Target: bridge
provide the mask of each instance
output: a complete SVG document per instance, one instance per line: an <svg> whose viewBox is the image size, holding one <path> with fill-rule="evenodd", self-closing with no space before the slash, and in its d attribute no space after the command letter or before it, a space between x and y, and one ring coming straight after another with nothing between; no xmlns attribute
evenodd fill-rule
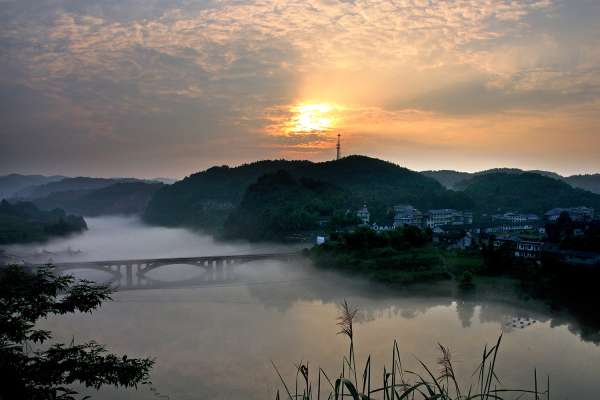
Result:
<svg viewBox="0 0 600 400"><path fill-rule="evenodd" d="M76 262L58 262L52 264L54 272L62 275L77 271L98 271L107 273L110 278L107 283L116 289L143 289L173 287L184 285L212 285L232 282L236 282L236 267L254 261L269 260L287 262L300 259L301 253L277 253L255 254L208 256L176 258L138 259ZM159 268L174 265L188 265L199 268L202 273L194 278L167 282L151 278L148 273ZM33 267L40 267L39 263Z"/></svg>

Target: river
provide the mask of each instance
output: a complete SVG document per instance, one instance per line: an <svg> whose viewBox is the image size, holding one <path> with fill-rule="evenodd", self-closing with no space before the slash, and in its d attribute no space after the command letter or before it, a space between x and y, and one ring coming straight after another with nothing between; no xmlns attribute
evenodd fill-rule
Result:
<svg viewBox="0 0 600 400"><path fill-rule="evenodd" d="M553 399L596 399L599 391L600 349L597 344L598 332L585 326L572 315L557 312L543 303L525 298L511 288L477 290L465 298L449 283L399 290L316 270L305 263L252 262L238 267L237 281L213 285L162 289L119 291L95 313L49 318L41 326L51 330L58 341L98 341L114 352L155 358L156 362L152 375L152 384L135 390L107 389L89 392L97 399L274 399L276 388L282 389L271 363L272 359L293 388L295 380L294 364L308 360L313 375L318 365L331 376L337 375L348 347L346 337L337 334L336 318L339 313L339 304L345 300L359 309L355 325L357 360L361 366L369 353L373 361L373 379L380 379L384 364L390 367L393 341L398 340L404 368L419 371L417 357L438 371L438 343L449 346L459 379L470 382L485 345L492 345L503 332L497 371L505 387L533 388L534 367L541 382L550 377ZM88 219L90 230L83 234L41 245L11 247L6 250L17 253L48 251L55 257L63 257L62 250L71 248L71 258L91 260L98 259L192 256L290 250L286 247L267 244L220 243L207 236L180 229L148 227L133 218L113 218ZM165 266L154 272L154 278L169 281L186 278L195 271L190 266Z"/></svg>

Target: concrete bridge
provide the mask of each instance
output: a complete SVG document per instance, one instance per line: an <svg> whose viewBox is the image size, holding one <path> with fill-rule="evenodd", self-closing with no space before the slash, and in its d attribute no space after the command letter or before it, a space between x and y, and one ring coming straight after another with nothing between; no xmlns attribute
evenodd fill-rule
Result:
<svg viewBox="0 0 600 400"><path fill-rule="evenodd" d="M267 253L261 254L229 255L175 258L140 259L76 262L61 262L53 263L53 271L59 274L66 274L77 271L98 271L107 273L110 277L107 283L117 289L138 289L161 288L196 285L212 285L232 282L236 282L236 266L255 261L270 260L287 262L297 260L301 257L301 253ZM174 265L189 265L201 269L201 274L193 278L175 281L165 281L153 279L146 274L151 271L163 267Z"/></svg>

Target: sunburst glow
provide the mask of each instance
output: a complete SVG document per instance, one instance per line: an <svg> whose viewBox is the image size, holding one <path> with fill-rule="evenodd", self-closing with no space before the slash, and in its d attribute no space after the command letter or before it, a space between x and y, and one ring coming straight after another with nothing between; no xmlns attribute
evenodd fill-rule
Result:
<svg viewBox="0 0 600 400"><path fill-rule="evenodd" d="M293 107L291 110L293 114L290 126L290 132L297 133L304 133L327 132L334 128L336 121L334 113L339 107L333 104L325 103L303 103Z"/></svg>

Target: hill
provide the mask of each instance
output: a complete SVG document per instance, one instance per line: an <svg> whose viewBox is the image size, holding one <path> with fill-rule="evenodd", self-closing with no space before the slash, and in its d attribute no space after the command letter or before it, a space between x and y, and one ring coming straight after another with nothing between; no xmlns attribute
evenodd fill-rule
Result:
<svg viewBox="0 0 600 400"><path fill-rule="evenodd" d="M47 210L57 208L61 208L69 212L87 216L141 214L145 209L153 194L165 185L161 183L148 183L137 181L131 182L122 182L114 183L108 186L97 189L92 189L61 191L53 192L42 198L32 200L39 208Z"/></svg>
<svg viewBox="0 0 600 400"><path fill-rule="evenodd" d="M54 193L62 192L92 190L99 189L121 182L134 182L139 180L132 178L104 178L82 177L77 177L73 178L65 178L60 180L38 185L29 186L17 192L13 196L14 198L27 200L43 198Z"/></svg>
<svg viewBox="0 0 600 400"><path fill-rule="evenodd" d="M67 215L63 210L57 209L50 211L43 211L38 209L34 204L27 202L20 202L12 204L5 200L0 201L0 244L26 243L31 242L44 241L56 236L62 236L82 231L87 229L87 225L82 217L71 215Z"/></svg>
<svg viewBox="0 0 600 400"><path fill-rule="evenodd" d="M445 187L449 189L455 189L455 185L460 182L469 179L473 176L471 173L466 172L462 172L450 170L432 170L428 171L421 171L422 174L436 180L440 183Z"/></svg>
<svg viewBox="0 0 600 400"><path fill-rule="evenodd" d="M62 176L27 175L13 174L2 176L0 176L0 200L9 198L19 191L30 186L40 185L64 179L64 177Z"/></svg>
<svg viewBox="0 0 600 400"><path fill-rule="evenodd" d="M600 195L600 174L587 174L585 175L575 175L565 178L566 182L575 187L587 190Z"/></svg>
<svg viewBox="0 0 600 400"><path fill-rule="evenodd" d="M464 191L477 205L476 210L483 213L493 213L503 211L517 211L541 214L554 207L566 207L587 206L600 210L600 195L572 187L566 182L535 173L525 172L520 174L514 173L493 173L477 175L468 181Z"/></svg>
<svg viewBox="0 0 600 400"><path fill-rule="evenodd" d="M566 177L551 171L537 170L529 170L527 171L515 168L496 168L473 173L463 172L450 170L428 171L422 171L421 173L436 180L449 189L458 190L463 190L468 186L469 182L473 177L482 175L498 173L513 174L521 174L525 172L533 173L541 175L566 182L573 187L590 191L600 195L600 174L575 175Z"/></svg>
<svg viewBox="0 0 600 400"><path fill-rule="evenodd" d="M272 174L266 174L259 178L257 182L249 186L240 204L228 217L224 225L224 233L226 238L242 238L252 240L280 240L285 237L296 233L318 228L320 220L332 215L335 210L342 208L349 194L332 184L306 178L295 179L287 172L280 170Z"/></svg>
<svg viewBox="0 0 600 400"><path fill-rule="evenodd" d="M263 175L271 174L280 170L287 172L295 179L305 178L327 183L347 192L344 207L357 208L366 202L375 221L387 221L393 205L407 203L424 208L449 207L464 209L472 207L472 202L463 194L447 190L435 180L388 162L363 156L350 156L340 160L317 163L306 161L262 161L233 168L225 167L215 167L193 175L159 190L150 202L143 217L148 222L161 225L177 225L188 226L210 230L219 229L243 199L246 189Z"/></svg>

